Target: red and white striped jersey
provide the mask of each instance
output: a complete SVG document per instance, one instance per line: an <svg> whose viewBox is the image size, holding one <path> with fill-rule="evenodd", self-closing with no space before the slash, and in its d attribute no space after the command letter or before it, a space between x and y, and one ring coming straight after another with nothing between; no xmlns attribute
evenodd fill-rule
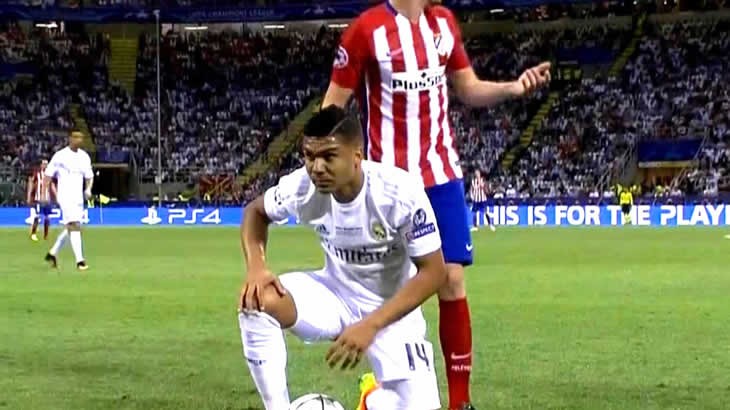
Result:
<svg viewBox="0 0 730 410"><path fill-rule="evenodd" d="M474 203L478 203L487 202L487 188L486 183L484 178L480 175L472 178L470 189L470 198Z"/></svg>
<svg viewBox="0 0 730 410"><path fill-rule="evenodd" d="M31 184L30 193L31 198L34 203L46 203L50 202L51 198L50 186L46 185L44 182L44 172L41 170L36 170L32 176Z"/></svg>
<svg viewBox="0 0 730 410"><path fill-rule="evenodd" d="M443 184L462 177L452 129L449 122L447 74L470 66L455 16L443 6L427 6L416 25L400 14L387 2L368 10L355 19L343 35L333 66L332 81L341 87L354 90L360 104L367 136L367 158L420 174L426 187Z"/></svg>

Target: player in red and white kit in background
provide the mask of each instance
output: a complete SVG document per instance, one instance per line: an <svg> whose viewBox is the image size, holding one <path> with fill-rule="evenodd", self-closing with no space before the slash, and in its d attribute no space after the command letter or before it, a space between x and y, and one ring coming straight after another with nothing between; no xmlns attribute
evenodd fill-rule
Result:
<svg viewBox="0 0 730 410"><path fill-rule="evenodd" d="M33 175L29 176L27 187L28 187L27 198L28 204L31 208L34 216L30 236L33 241L39 241L36 233L40 222L41 216L44 218L44 240L47 239L50 225L50 214L52 210L51 200L55 196L53 183L46 184L44 180L44 173L48 163L47 159L41 161L40 168L33 173Z"/></svg>
<svg viewBox="0 0 730 410"><path fill-rule="evenodd" d="M478 79L467 56L456 19L450 11L427 0L390 0L366 11L354 20L343 35L334 61L331 81L322 105L326 107L332 104L345 107L353 95L359 100L367 137L366 153L369 160L390 164L421 175L439 225L449 277L447 283L439 292L440 321L439 334L446 365L450 409L471 409L469 387L472 359L471 325L464 280L464 267L472 264L471 222L466 204L462 172L448 115L448 76L458 98L470 106L489 107L508 99L522 97L550 82L550 63L546 62L528 69L516 81L495 83Z"/></svg>
<svg viewBox="0 0 730 410"><path fill-rule="evenodd" d="M482 216L492 232L496 231L496 227L495 227L486 211L487 202L488 200L487 185L485 179L482 175L480 170L476 169L470 183L469 194L472 204L473 223L471 231L477 231L480 225Z"/></svg>

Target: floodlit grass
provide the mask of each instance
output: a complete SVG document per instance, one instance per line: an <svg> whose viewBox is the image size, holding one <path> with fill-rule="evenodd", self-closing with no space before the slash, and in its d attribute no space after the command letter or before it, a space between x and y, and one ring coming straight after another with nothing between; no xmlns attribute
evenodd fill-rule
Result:
<svg viewBox="0 0 730 410"><path fill-rule="evenodd" d="M469 269L468 280L476 347L473 396L478 409L727 409L730 405L730 245L723 230L703 228L578 228L538 229L518 228L475 233L476 264ZM0 408L37 410L44 409L262 409L241 353L235 304L242 275L237 230L226 228L147 228L141 229L89 229L84 233L85 250L91 269L82 274L75 271L70 249L63 250L59 272L46 268L41 259L50 243L30 243L24 230L0 230L0 387ZM356 377L364 370L330 373L323 360L327 345L309 346L289 339L289 380L292 397L313 391L331 394L353 409L357 399ZM299 228L279 228L271 235L270 258L273 270L283 271L320 266L322 255L312 233ZM425 307L433 340L437 344L437 310L433 300ZM442 365L439 361L442 397L446 398Z"/></svg>

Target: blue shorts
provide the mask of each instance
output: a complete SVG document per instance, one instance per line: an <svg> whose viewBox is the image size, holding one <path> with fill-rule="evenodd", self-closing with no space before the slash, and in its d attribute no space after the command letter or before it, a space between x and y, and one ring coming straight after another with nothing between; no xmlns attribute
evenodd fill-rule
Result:
<svg viewBox="0 0 730 410"><path fill-rule="evenodd" d="M426 193L429 199L435 214L442 242L442 249L446 263L459 264L466 267L473 263L472 246L470 229L471 225L471 216L466 203L463 180L453 180L445 184L433 186L426 189Z"/></svg>
<svg viewBox="0 0 730 410"><path fill-rule="evenodd" d="M487 202L477 202L472 204L472 212L485 212L487 206Z"/></svg>
<svg viewBox="0 0 730 410"><path fill-rule="evenodd" d="M47 217L47 216L51 214L53 208L50 204L46 204L36 203L35 206L36 215L38 216L42 215Z"/></svg>

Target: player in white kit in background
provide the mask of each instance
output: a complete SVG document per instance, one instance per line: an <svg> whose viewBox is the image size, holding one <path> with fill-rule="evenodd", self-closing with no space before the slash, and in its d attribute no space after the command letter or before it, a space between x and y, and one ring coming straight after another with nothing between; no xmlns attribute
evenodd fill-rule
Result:
<svg viewBox="0 0 730 410"><path fill-rule="evenodd" d="M81 147L83 140L83 133L76 131L72 131L69 136L69 145L54 154L45 171L45 184L50 184L53 177L57 178L57 202L61 210L62 222L66 227L58 236L53 246L46 255L45 259L53 268L57 267L57 255L68 237L70 241L72 249L76 259L77 268L85 271L88 267L83 256L81 232L81 222L83 218L85 200L90 198L93 182L93 174L90 157Z"/></svg>
<svg viewBox="0 0 730 410"><path fill-rule="evenodd" d="M447 276L434 214L420 179L396 167L363 160L363 141L360 123L336 106L329 106L313 117L305 127L303 141L305 166L281 178L280 183L246 206L241 231L241 240L247 267L247 276L241 292L239 320L244 353L249 369L267 410L286 410L289 405L286 371L287 354L282 328L309 342L332 341L326 359L330 366L353 367L366 355L381 386L366 397L368 410L440 409L440 403L431 345L426 338L426 323L419 306L442 286ZM325 267L319 271L287 273L277 277L267 269L265 254L268 224L293 215L317 232L325 255Z"/></svg>

